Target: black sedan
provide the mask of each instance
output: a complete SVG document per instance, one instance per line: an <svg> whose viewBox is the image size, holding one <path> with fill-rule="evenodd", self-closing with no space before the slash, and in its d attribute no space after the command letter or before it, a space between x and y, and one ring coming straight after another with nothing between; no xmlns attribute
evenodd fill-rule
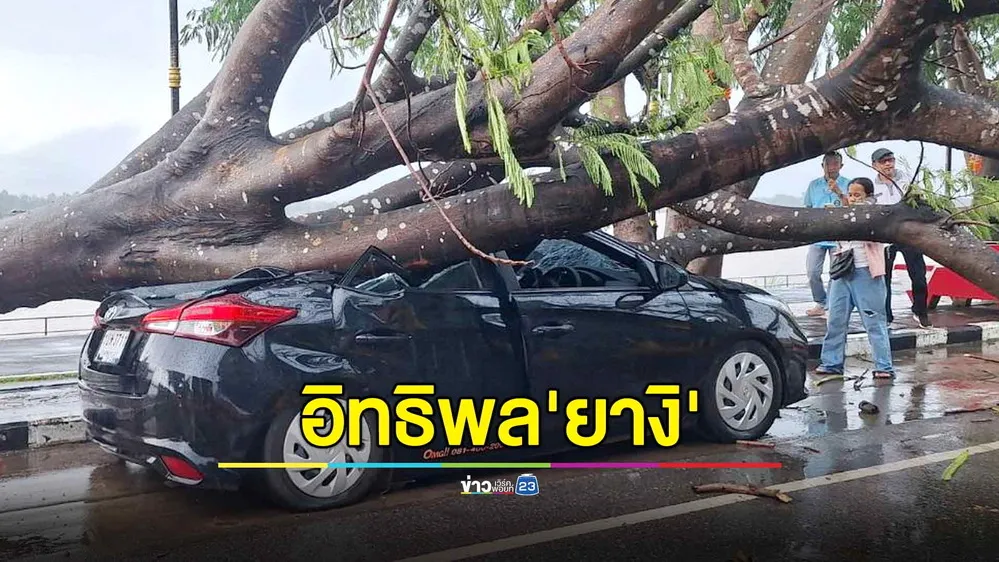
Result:
<svg viewBox="0 0 999 562"><path fill-rule="evenodd" d="M769 430L780 408L804 399L807 340L785 304L766 292L747 285L691 275L674 263L660 261L600 231L564 239L543 239L493 255L510 261L470 258L424 270L403 267L372 246L345 272L318 271L295 274L276 268L254 268L232 278L219 281L138 288L116 292L102 302L81 356L79 381L89 438L114 454L157 471L167 479L187 485L230 490L251 482L279 504L298 511L350 505L395 480L414 477L421 471L375 468L292 468L249 470L218 467L228 462L313 463L523 461L574 446L547 408L551 390L557 390L560 413L572 398L638 398L652 415L662 412L662 396L645 396L648 385L672 384L699 392L697 412L681 416L682 427L719 442L758 438ZM542 414L541 447L502 447L490 428L489 447L449 447L442 429L427 446L378 445L376 436L384 426L365 414L360 443L345 439L328 449L309 444L303 426L304 385L342 385L348 397L381 396L391 406L402 397L392 394L398 384L434 385L435 399L527 397L536 401ZM627 415L607 420L607 441L632 439L632 419Z"/></svg>

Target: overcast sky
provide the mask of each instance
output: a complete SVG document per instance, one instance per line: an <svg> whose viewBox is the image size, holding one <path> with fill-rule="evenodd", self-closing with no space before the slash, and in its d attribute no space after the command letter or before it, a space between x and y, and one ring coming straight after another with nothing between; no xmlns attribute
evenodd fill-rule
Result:
<svg viewBox="0 0 999 562"><path fill-rule="evenodd" d="M0 92L0 123L5 134L0 135L0 188L19 193L45 193L83 190L126 155L129 150L157 130L170 117L170 95L166 80L169 61L169 21L167 0L91 0L82 3L63 0L33 0L29 2L5 2L0 28L0 71L5 80ZM271 130L280 132L326 110L348 102L356 92L360 71L346 72L331 80L327 52L314 40L301 49L281 86L271 115ZM190 44L179 51L182 74L181 105L197 94L219 69L220 63L212 60L202 44ZM809 180L822 174L818 158L766 175L757 190L757 198L781 194L801 196ZM858 145L857 156L866 161L877 146L888 146L914 166L919 157L919 142L894 142ZM351 197L405 172L397 167L336 196L340 199ZM941 168L945 165L945 149L927 144L926 166ZM871 170L847 159L843 172L845 176L870 175ZM207 5L209 0L180 0L181 26L187 11ZM631 91L628 110L635 115L641 108L641 95ZM963 167L963 155L955 150L954 165Z"/></svg>

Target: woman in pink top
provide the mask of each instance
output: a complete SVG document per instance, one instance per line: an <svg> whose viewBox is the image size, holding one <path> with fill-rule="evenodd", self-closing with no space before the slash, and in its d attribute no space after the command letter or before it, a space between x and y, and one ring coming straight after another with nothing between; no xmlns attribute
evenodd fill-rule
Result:
<svg viewBox="0 0 999 562"><path fill-rule="evenodd" d="M854 308L858 309L870 344L875 365L874 378L893 378L894 373L885 307L886 298L884 245L876 242L851 241L839 243L833 257L844 252L853 252L854 266L853 272L839 279L832 280L828 297L829 315L817 374L842 374L844 369L846 340L850 317ZM852 180L848 187L848 199L851 206L871 204L875 186L870 179L862 177Z"/></svg>

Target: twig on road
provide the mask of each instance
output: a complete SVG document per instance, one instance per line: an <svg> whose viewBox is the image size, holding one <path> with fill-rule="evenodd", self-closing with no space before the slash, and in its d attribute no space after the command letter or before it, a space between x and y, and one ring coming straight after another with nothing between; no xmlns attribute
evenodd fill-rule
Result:
<svg viewBox="0 0 999 562"><path fill-rule="evenodd" d="M736 443L740 445L750 446L754 447L771 448L775 448L776 444L764 442L743 440L737 440Z"/></svg>
<svg viewBox="0 0 999 562"><path fill-rule="evenodd" d="M985 407L971 408L958 408L946 410L943 415L948 415L964 413L972 413L986 411L992 411L999 414L999 407L995 406L983 406Z"/></svg>
<svg viewBox="0 0 999 562"><path fill-rule="evenodd" d="M969 354L967 353L963 356L981 360L995 363L999 363L999 359L991 358L978 355L974 354Z"/></svg>
<svg viewBox="0 0 999 562"><path fill-rule="evenodd" d="M792 498L782 492L764 488L758 488L754 486L749 486L734 484L707 484L703 485L694 485L693 490L697 493L715 493L719 492L724 493L743 494L776 499L784 503L790 503Z"/></svg>

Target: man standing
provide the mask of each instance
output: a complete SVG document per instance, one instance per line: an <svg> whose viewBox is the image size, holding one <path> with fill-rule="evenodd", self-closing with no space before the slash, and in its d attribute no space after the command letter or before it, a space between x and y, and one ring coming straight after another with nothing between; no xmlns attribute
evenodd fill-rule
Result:
<svg viewBox="0 0 999 562"><path fill-rule="evenodd" d="M913 300L912 310L914 318L920 327L927 328L932 326L927 313L927 291L926 268L923 254L918 249L900 244L891 244L886 247L886 309L887 321L890 325L893 321L891 305L892 294L891 289L891 281L894 262L898 252L903 255L909 277L911 281ZM900 202L911 179L896 168L896 162L893 152L884 148L878 148L872 155L872 165L878 172L874 182L876 203L880 205L892 205Z"/></svg>
<svg viewBox="0 0 999 562"><path fill-rule="evenodd" d="M839 173L842 167L842 157L836 150L825 154L822 162L823 176L810 182L804 196L804 207L816 208L840 207L848 203L845 195L850 181ZM806 311L808 316L824 316L828 307L827 302L827 291L822 279L822 274L827 252L831 252L836 246L836 242L816 242L809 247L806 264L810 288L816 306Z"/></svg>

